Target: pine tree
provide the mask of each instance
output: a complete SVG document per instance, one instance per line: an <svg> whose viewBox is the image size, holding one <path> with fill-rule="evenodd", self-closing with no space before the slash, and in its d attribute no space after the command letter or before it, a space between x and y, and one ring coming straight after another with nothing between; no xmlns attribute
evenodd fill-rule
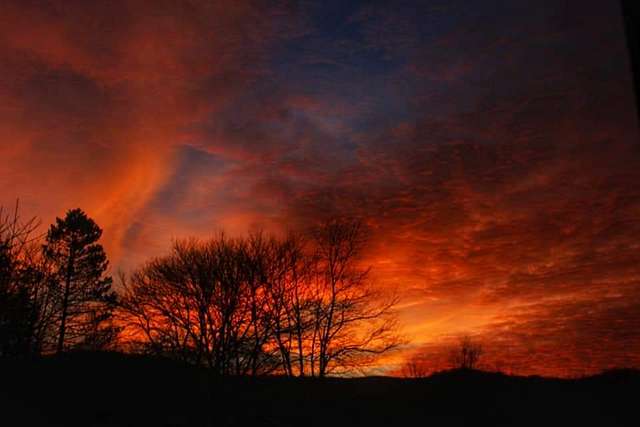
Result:
<svg viewBox="0 0 640 427"><path fill-rule="evenodd" d="M79 208L67 212L64 219L56 218L56 223L50 226L43 249L45 255L53 265L55 277L54 283L58 325L56 351L59 353L69 347L92 346L102 342L105 336L112 337L113 328L108 327L116 300L116 294L111 290L112 278L105 275L108 265L108 261L102 246L97 243L102 234L102 229Z"/></svg>

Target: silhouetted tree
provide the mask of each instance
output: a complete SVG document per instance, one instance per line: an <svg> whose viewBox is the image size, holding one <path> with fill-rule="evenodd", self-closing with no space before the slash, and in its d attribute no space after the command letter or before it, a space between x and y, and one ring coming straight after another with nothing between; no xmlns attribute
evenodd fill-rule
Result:
<svg viewBox="0 0 640 427"><path fill-rule="evenodd" d="M421 357L412 357L403 364L401 371L401 375L406 378L422 378L428 376L429 372L424 362Z"/></svg>
<svg viewBox="0 0 640 427"><path fill-rule="evenodd" d="M219 284L215 275L219 259L214 245L203 246L197 240L175 241L170 255L152 260L134 273L129 280L123 282L124 293L121 304L123 315L135 335L145 335L143 340L145 351L172 356L188 362L208 364L211 368L217 362L213 359L218 352L217 347L222 345L221 332L222 317L211 311L215 289Z"/></svg>
<svg viewBox="0 0 640 427"><path fill-rule="evenodd" d="M309 242L294 234L278 239L258 233L239 239L227 239L224 235L205 241L193 239L176 241L169 255L151 260L123 281L124 294L121 305L121 315L129 333L142 351L172 356L191 363L207 365L222 375L254 375L275 372L291 375L324 376L329 373L359 367L396 346L395 321L392 309L396 299L382 299L365 278L368 272L357 267L359 227L356 223L336 222L316 230Z"/></svg>
<svg viewBox="0 0 640 427"><path fill-rule="evenodd" d="M55 307L57 331L56 340L56 351L60 352L69 347L97 348L104 346L107 338L113 338L114 330L109 323L116 300L116 295L111 289L112 278L105 275L108 265L108 261L102 246L97 243L103 231L79 208L67 212L64 219L56 218L56 223L51 226L47 234L43 252L45 257L50 264L52 281L51 289Z"/></svg>
<svg viewBox="0 0 640 427"><path fill-rule="evenodd" d="M478 363L483 352L482 346L478 343L473 341L470 336L462 336L456 348L452 349L450 356L450 362L454 368L467 369L475 369L478 367Z"/></svg>
<svg viewBox="0 0 640 427"><path fill-rule="evenodd" d="M132 274L129 280L123 280L122 317L134 335L142 339L141 348L153 353L173 356L188 362L207 365L220 374L253 375L270 372L280 367L280 350L274 339L276 309L280 311L280 305L274 304L272 286L282 275L277 260L280 242L257 233L247 239L228 239L224 235L205 241L194 239L175 241L170 255L154 259Z"/></svg>
<svg viewBox="0 0 640 427"><path fill-rule="evenodd" d="M310 261L305 251L305 240L299 235L290 234L281 242L272 248L269 286L267 287L266 301L272 323L273 335L279 351L283 370L286 375L292 376L297 375L305 377L308 359L308 339L312 324L313 302L311 298L313 292L310 279Z"/></svg>
<svg viewBox="0 0 640 427"><path fill-rule="evenodd" d="M397 328L396 319L393 309L397 302L396 296L388 297L374 289L368 279L370 269L360 267L360 255L366 241L363 225L360 221L349 219L336 219L325 222L311 231L314 247L311 285L312 325L312 334L309 354L311 374L322 377L332 372L361 367L372 361L379 355L396 347L401 342L396 334Z"/></svg>
<svg viewBox="0 0 640 427"><path fill-rule="evenodd" d="M35 325L32 318L34 309L30 286L32 269L30 264L31 244L36 237L34 233L39 224L35 217L25 221L20 220L18 201L12 213L6 211L0 206L0 357L18 357L33 353Z"/></svg>

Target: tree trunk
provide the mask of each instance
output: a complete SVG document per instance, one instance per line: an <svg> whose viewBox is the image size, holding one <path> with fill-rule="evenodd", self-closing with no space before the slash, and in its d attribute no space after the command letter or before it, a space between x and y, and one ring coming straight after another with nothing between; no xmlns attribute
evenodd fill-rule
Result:
<svg viewBox="0 0 640 427"><path fill-rule="evenodd" d="M63 299L61 319L57 347L57 353L59 354L63 351L64 347L65 334L66 330L66 322L68 314L68 304L70 291L71 281L73 270L74 259L75 255L72 242L72 246L70 250L65 280L65 287Z"/></svg>

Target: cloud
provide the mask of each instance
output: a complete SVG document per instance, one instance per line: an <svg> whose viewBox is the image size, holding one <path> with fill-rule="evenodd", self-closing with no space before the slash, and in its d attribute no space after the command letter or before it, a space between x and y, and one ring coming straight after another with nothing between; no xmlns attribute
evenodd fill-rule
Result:
<svg viewBox="0 0 640 427"><path fill-rule="evenodd" d="M618 10L597 2L487 2L482 7L464 2L397 2L301 7L285 2L236 1L220 2L59 1L5 1L0 8L0 193L5 206L20 197L23 208L49 222L71 207L82 206L105 230L104 241L114 268L129 269L166 249L172 237L211 234L222 228L236 235L256 227L271 230L304 227L326 216L345 214L362 217L372 234L365 262L372 264L377 283L402 289L402 316L416 351L442 352L455 334L474 333L505 354L517 348L520 369L551 374L606 367L613 363L639 363L623 349L638 347L633 312L638 291L640 191L631 183L640 181L640 153L629 71ZM544 362L534 362L533 351L547 355ZM588 349L590 361L579 362Z"/></svg>
<svg viewBox="0 0 640 427"><path fill-rule="evenodd" d="M9 160L0 183L5 198L20 197L47 221L76 205L83 206L105 229L106 246L116 263L125 255L122 251L130 224L140 221L146 207L173 176L177 156L186 140L189 128L215 113L263 74L270 44L293 27L280 23L287 10L281 5L267 5L256 2L155 2L152 9L139 2L34 2L3 2L0 36L0 64L3 76L0 93L6 101L0 133L3 137L2 152Z"/></svg>

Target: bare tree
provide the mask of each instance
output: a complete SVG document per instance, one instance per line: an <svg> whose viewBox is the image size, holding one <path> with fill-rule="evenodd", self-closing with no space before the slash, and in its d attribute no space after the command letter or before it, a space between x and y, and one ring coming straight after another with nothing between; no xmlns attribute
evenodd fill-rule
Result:
<svg viewBox="0 0 640 427"><path fill-rule="evenodd" d="M393 309L397 302L397 297L384 295L378 290L374 288L368 278L371 269L360 267L360 256L366 240L364 228L360 221L351 219L329 220L311 231L314 247L311 286L312 333L309 353L311 375L324 376L328 374L364 366L372 361L378 356L400 345L400 340L396 333L397 323Z"/></svg>
<svg viewBox="0 0 640 427"><path fill-rule="evenodd" d="M20 220L19 211L19 205L17 201L13 212L7 212L0 206L0 356L11 356L15 357L29 353L33 334L30 322L32 308L31 307L30 289L26 286L27 272L27 250L34 237L34 233L39 224L35 217L25 221Z"/></svg>
<svg viewBox="0 0 640 427"><path fill-rule="evenodd" d="M464 336L459 339L457 347L451 350L450 361L454 368L465 369L477 369L479 361L483 353L482 345L472 340L470 336Z"/></svg>
<svg viewBox="0 0 640 427"><path fill-rule="evenodd" d="M413 357L405 362L401 369L401 375L406 378L423 378L429 376L429 371L421 357Z"/></svg>
<svg viewBox="0 0 640 427"><path fill-rule="evenodd" d="M0 355L11 356L37 355L47 351L54 335L55 312L52 295L50 265L42 255L40 241L42 235L37 233L40 222L35 217L22 221L19 212L19 203L16 202L15 208L10 212L0 208Z"/></svg>
<svg viewBox="0 0 640 427"><path fill-rule="evenodd" d="M228 239L223 235L205 242L194 239L175 241L170 255L152 260L133 274L129 280L123 283L124 293L121 306L121 315L130 330L140 341L147 351L177 357L188 362L207 365L221 374L234 374L259 373L266 362L265 345L269 321L261 300L264 294L261 266L256 264L261 243L253 242L255 246L250 248L247 241Z"/></svg>
<svg viewBox="0 0 640 427"><path fill-rule="evenodd" d="M368 269L359 269L357 261L362 241L360 224L355 222L333 222L314 231L312 240L293 233L281 240L258 232L241 239L227 239L224 235L205 241L193 239L176 241L169 255L152 260L123 281L124 292L120 312L129 334L141 350L177 357L188 362L207 365L220 374L251 375L278 372L288 375L322 376L363 366L399 343L393 309L395 298L384 298L367 280Z"/></svg>
<svg viewBox="0 0 640 427"><path fill-rule="evenodd" d="M299 235L289 234L285 239L271 246L272 251L269 258L268 277L268 283L266 287L265 300L271 322L273 339L280 355L282 369L287 376L305 375L305 363L307 358L305 345L310 324L308 294L309 263L304 251L305 242Z"/></svg>

